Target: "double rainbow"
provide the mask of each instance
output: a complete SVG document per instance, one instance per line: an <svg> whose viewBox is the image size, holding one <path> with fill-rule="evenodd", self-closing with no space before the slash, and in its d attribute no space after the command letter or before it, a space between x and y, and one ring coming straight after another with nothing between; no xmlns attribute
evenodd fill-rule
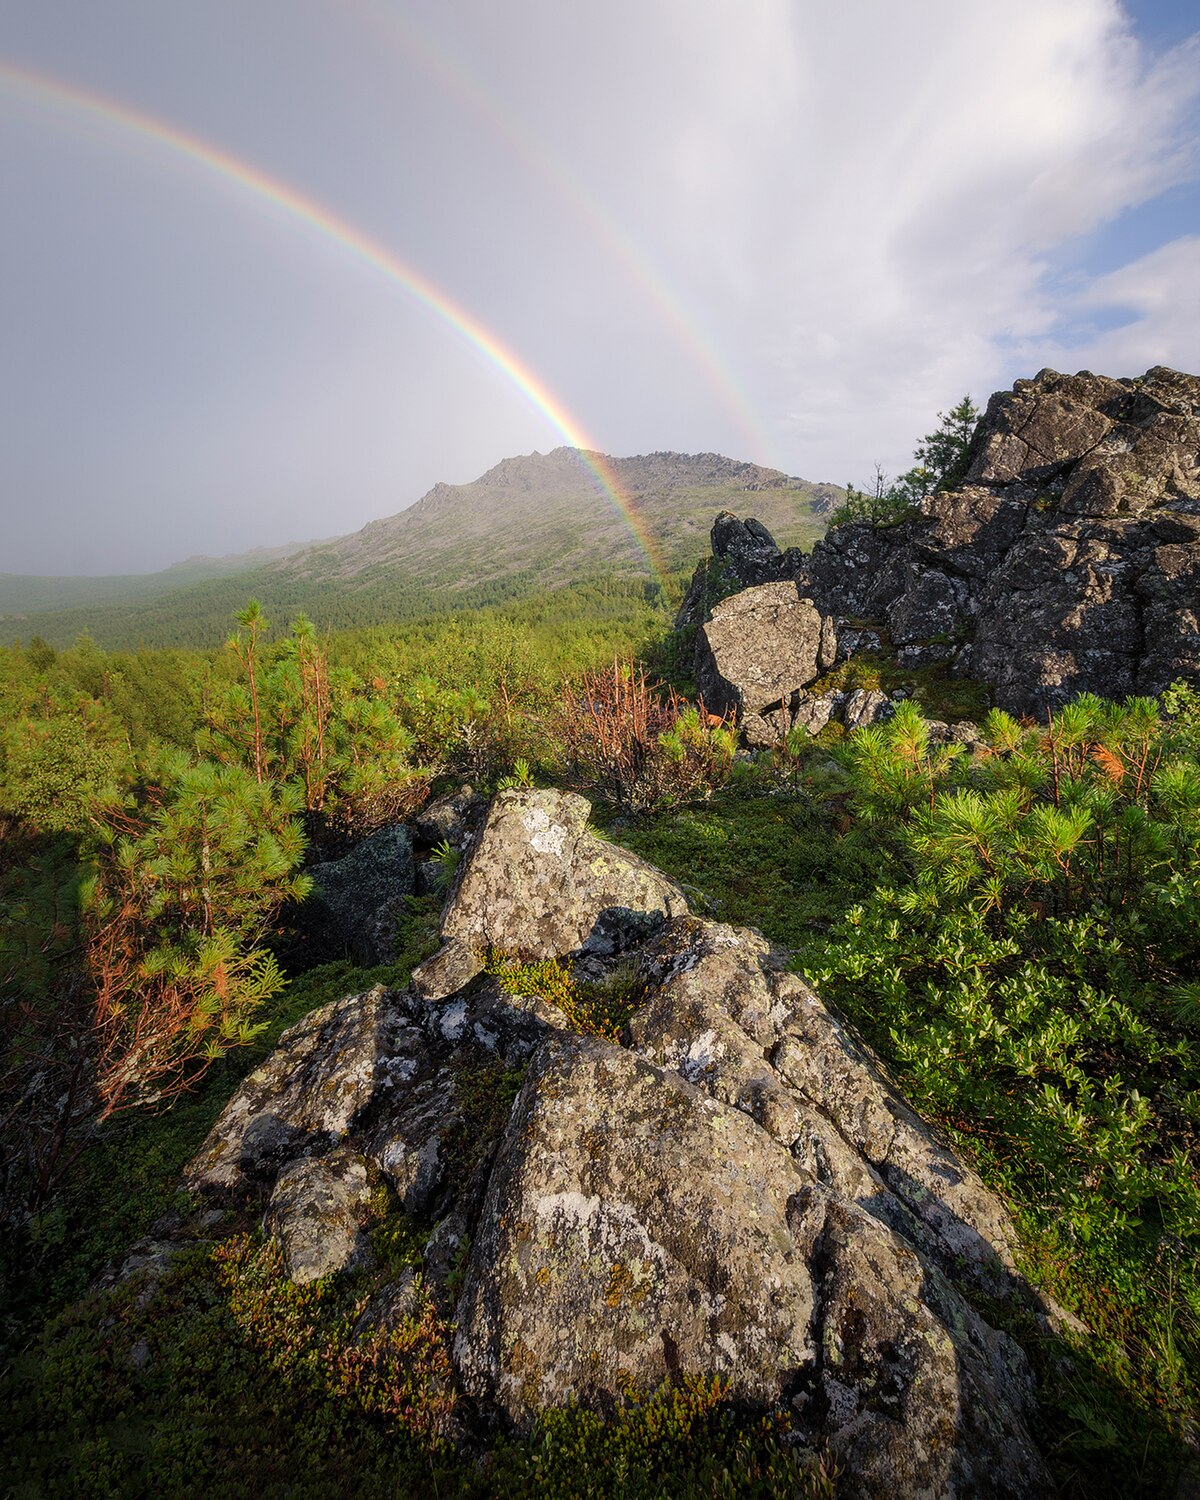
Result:
<svg viewBox="0 0 1200 1500"><path fill-rule="evenodd" d="M448 325L509 380L577 453L623 521L645 557L653 580L662 585L664 573L657 545L628 495L624 494L609 463L562 404L514 352L506 348L484 324L420 272L350 222L280 180L204 140L141 111L71 84L0 60L0 85L42 106L54 104L93 120L100 120L148 140L242 188L328 240L383 275Z"/></svg>

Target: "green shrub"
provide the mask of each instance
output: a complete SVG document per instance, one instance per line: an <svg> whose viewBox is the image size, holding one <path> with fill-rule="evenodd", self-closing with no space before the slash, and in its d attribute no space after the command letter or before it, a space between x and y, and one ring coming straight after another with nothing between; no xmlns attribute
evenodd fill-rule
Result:
<svg viewBox="0 0 1200 1500"><path fill-rule="evenodd" d="M508 994L538 996L560 1010L574 1031L614 1042L620 1042L628 1021L644 1000L644 989L633 972L620 970L600 981L581 981L574 976L567 961L555 958L534 962L524 962L502 953L494 953L488 961L488 972L493 974Z"/></svg>
<svg viewBox="0 0 1200 1500"><path fill-rule="evenodd" d="M851 736L845 750L852 813L866 821L895 860L894 876L848 912L827 942L808 941L798 962L816 988L851 1017L883 1052L917 1106L968 1141L992 1179L1018 1198L1029 1238L1071 1259L1054 1290L1085 1314L1098 1309L1106 1321L1093 1347L1104 1351L1107 1378L1134 1395L1110 1441L1153 1443L1157 1465L1169 1464L1169 1435L1147 1431L1139 1406L1181 1418L1196 1400L1194 1368L1200 1355L1200 1160L1200 1009L1194 977L1200 952L1200 767L1184 736L1146 699L1115 705L1084 696L1039 729L994 712L985 722L985 745L976 756L930 746L917 715L902 709L890 723ZM1119 1311L1089 1290L1116 1280L1127 1299ZM1150 1326L1175 1354L1167 1359L1139 1330ZM1079 1463L1086 1433L1062 1437Z"/></svg>

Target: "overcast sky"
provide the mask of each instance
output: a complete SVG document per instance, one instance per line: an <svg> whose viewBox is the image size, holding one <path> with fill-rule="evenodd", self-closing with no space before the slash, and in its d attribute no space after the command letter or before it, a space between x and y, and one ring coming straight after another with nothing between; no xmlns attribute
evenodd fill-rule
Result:
<svg viewBox="0 0 1200 1500"><path fill-rule="evenodd" d="M1159 362L1200 370L1200 18L1192 0L604 0L104 0L0 0L0 572L138 572L181 559L346 532L413 502L436 481L466 482L505 456L559 446L564 430L459 327L335 237L365 236L459 309L536 379L566 429L612 454L713 450L838 483L905 467L914 441L966 390L981 399L1046 365L1132 376ZM288 189L343 228L331 237L278 202Z"/></svg>

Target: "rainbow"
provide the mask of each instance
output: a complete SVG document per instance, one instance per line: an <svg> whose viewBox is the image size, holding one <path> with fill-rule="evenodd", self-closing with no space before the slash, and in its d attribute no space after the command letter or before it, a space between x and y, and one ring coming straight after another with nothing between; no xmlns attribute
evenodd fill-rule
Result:
<svg viewBox="0 0 1200 1500"><path fill-rule="evenodd" d="M579 455L625 524L645 558L654 582L663 586L665 573L658 547L631 498L622 492L610 463L538 377L481 322L425 276L350 222L278 179L197 137L143 112L80 87L0 60L0 85L40 105L55 104L143 137L245 190L278 209L381 274L449 326L511 382Z"/></svg>
<svg viewBox="0 0 1200 1500"><path fill-rule="evenodd" d="M399 46L401 51L457 99L458 103L480 117L493 134L503 139L511 153L541 180L587 227L594 240L602 244L683 347L742 432L750 453L764 455L763 462L781 468L773 443L695 315L684 308L676 292L612 216L604 212L543 141L533 139L476 77L446 55L410 15L401 15L385 0L337 0L339 15L348 10Z"/></svg>

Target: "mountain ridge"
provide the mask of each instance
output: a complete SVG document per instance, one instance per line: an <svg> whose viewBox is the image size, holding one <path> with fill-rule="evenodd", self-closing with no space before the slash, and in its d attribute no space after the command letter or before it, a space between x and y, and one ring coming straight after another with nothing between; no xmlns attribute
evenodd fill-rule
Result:
<svg viewBox="0 0 1200 1500"><path fill-rule="evenodd" d="M260 563L254 554L233 555L230 564L255 556L255 562L183 583L171 577L184 563L122 591L119 577L58 608L26 609L13 619L9 592L0 587L0 610L8 639L35 634L64 645L85 629L107 646L215 644L227 630L232 613L248 597L257 596L278 623L302 609L321 628L368 625L449 608L467 608L608 573L659 582L641 540L589 465L604 466L666 572L689 564L705 541L713 513L753 492L765 523L788 544L810 544L824 531L824 516L838 503L842 490L713 453L690 455L664 450L622 459L562 446L549 452L507 457L468 484L437 483L413 504L350 533L285 549L283 554Z"/></svg>

